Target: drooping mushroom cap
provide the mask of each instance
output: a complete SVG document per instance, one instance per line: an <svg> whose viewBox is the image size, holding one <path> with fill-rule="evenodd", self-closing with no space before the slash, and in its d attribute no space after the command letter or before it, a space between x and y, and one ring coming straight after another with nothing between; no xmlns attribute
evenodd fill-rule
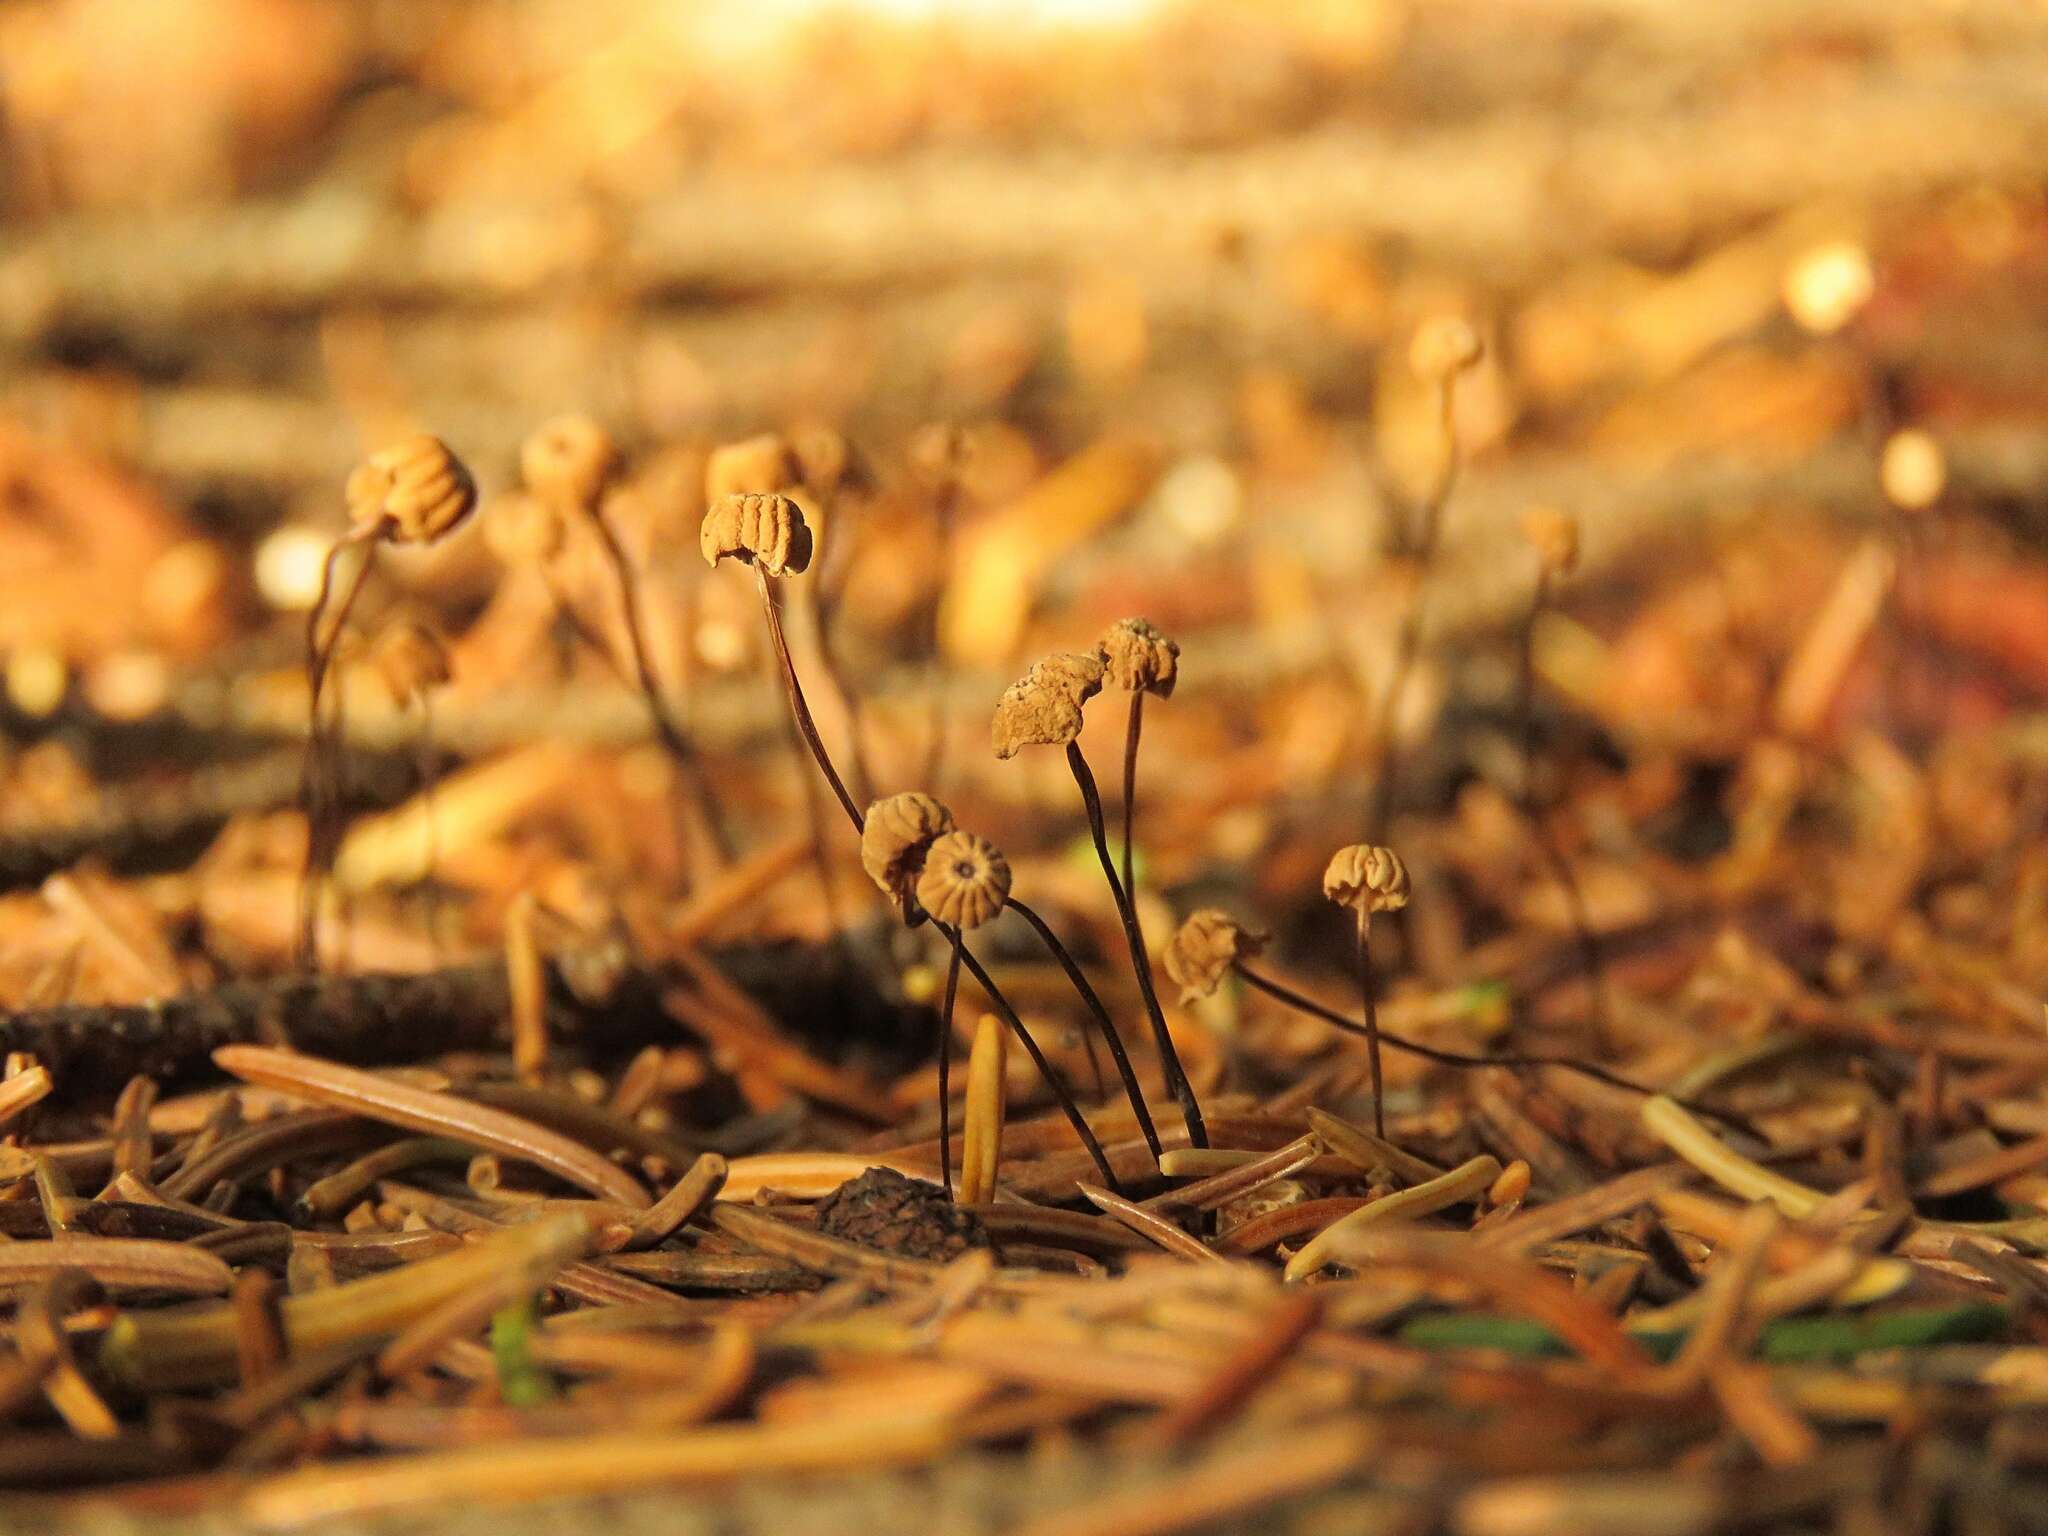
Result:
<svg viewBox="0 0 2048 1536"><path fill-rule="evenodd" d="M1011 881L1011 871L1001 852L986 840L970 832L954 830L941 835L930 844L916 889L916 900L939 923L967 931L992 919L1006 903Z"/></svg>
<svg viewBox="0 0 2048 1536"><path fill-rule="evenodd" d="M714 504L727 496L743 493L782 493L803 484L803 467L789 441L778 433L766 433L714 448L705 462L705 489L707 501Z"/></svg>
<svg viewBox="0 0 2048 1536"><path fill-rule="evenodd" d="M861 841L861 860L866 873L906 917L914 910L917 883L926 863L928 850L936 839L954 830L955 824L950 810L935 798L919 792L903 792L878 800L867 810Z"/></svg>
<svg viewBox="0 0 2048 1536"><path fill-rule="evenodd" d="M1268 935L1243 928L1232 916L1218 908L1203 908L1192 913L1179 928L1164 952L1164 966L1170 978L1181 988L1180 1002L1184 1005L1214 993L1231 967L1240 959L1254 958L1264 947Z"/></svg>
<svg viewBox="0 0 2048 1536"><path fill-rule="evenodd" d="M705 515L700 530L700 547L706 561L713 566L729 556L754 564L771 576L799 573L808 567L812 552L811 534L800 507L786 496L769 493L733 493L713 503Z"/></svg>
<svg viewBox="0 0 2048 1536"><path fill-rule="evenodd" d="M992 720L992 740L997 757L1006 760L1026 746L1037 744L1063 746L1077 738L1083 725L1083 705L1101 689L1107 668L1100 655L1057 652L1034 664L1023 678L1006 689L999 701Z"/></svg>
<svg viewBox="0 0 2048 1536"><path fill-rule="evenodd" d="M423 697L430 689L446 685L452 678L451 660L445 644L429 626L417 620L403 620L387 625L378 636L370 652L369 661L396 706Z"/></svg>
<svg viewBox="0 0 2048 1536"><path fill-rule="evenodd" d="M565 511L582 511L597 507L606 487L618 469L619 457L611 436L601 424L586 415L575 414L558 417L543 424L527 438L521 449L521 472L528 490L543 502Z"/></svg>
<svg viewBox="0 0 2048 1536"><path fill-rule="evenodd" d="M423 434L372 454L351 472L344 494L352 521L360 526L386 522L393 542L422 544L437 540L456 528L476 506L476 488L468 470L441 439Z"/></svg>
<svg viewBox="0 0 2048 1536"><path fill-rule="evenodd" d="M1374 913L1397 910L1408 905L1409 879L1403 862L1390 848L1356 843L1340 849L1331 859L1322 878L1325 897L1358 913L1362 924Z"/></svg>
<svg viewBox="0 0 2048 1536"><path fill-rule="evenodd" d="M1477 365L1483 353L1483 345L1477 332L1469 322L1459 317L1444 316L1427 321L1418 328L1411 339L1409 361L1412 372L1425 381L1441 383Z"/></svg>
<svg viewBox="0 0 2048 1536"><path fill-rule="evenodd" d="M1522 521L1523 532L1545 569L1555 575L1567 575L1576 567L1579 554L1579 532L1577 520L1570 513L1556 507L1536 506L1525 511Z"/></svg>
<svg viewBox="0 0 2048 1536"><path fill-rule="evenodd" d="M1129 692L1146 691L1164 699L1170 697L1177 681L1178 645L1148 620L1133 617L1118 620L1105 631L1098 648L1106 663L1109 680Z"/></svg>

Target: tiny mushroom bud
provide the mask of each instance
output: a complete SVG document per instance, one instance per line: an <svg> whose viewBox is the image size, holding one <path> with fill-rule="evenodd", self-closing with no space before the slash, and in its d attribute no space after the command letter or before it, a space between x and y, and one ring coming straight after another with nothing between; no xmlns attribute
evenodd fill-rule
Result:
<svg viewBox="0 0 2048 1536"><path fill-rule="evenodd" d="M997 758L1009 759L1027 745L1066 745L1077 738L1083 725L1083 704L1100 691L1107 669L1101 656L1058 652L1034 664L1023 679L1011 685L1000 698L992 722L992 739Z"/></svg>
<svg viewBox="0 0 2048 1536"><path fill-rule="evenodd" d="M431 689L446 685L453 675L449 655L441 639L425 624L415 620L403 620L387 626L376 640L369 657L370 665L396 705L402 706L423 697Z"/></svg>
<svg viewBox="0 0 2048 1536"><path fill-rule="evenodd" d="M972 833L954 830L937 837L927 849L924 867L916 888L917 901L938 923L964 930L976 928L993 918L1007 901L1011 880L1010 869L1002 854L991 843Z"/></svg>
<svg viewBox="0 0 2048 1536"><path fill-rule="evenodd" d="M815 427L796 433L792 445L803 488L813 496L827 500L843 492L866 490L870 483L866 466L843 434L829 427Z"/></svg>
<svg viewBox="0 0 2048 1536"><path fill-rule="evenodd" d="M1105 661L1109 680L1129 692L1145 691L1164 699L1170 697L1177 681L1178 645L1150 622L1141 618L1124 618L1111 624L1098 646Z"/></svg>
<svg viewBox="0 0 2048 1536"><path fill-rule="evenodd" d="M777 576L802 572L810 562L812 551L811 534L800 508L790 498L774 493L730 493L712 504L700 527L700 548L708 564L715 566L728 555L757 566L768 575Z"/></svg>
<svg viewBox="0 0 2048 1536"><path fill-rule="evenodd" d="M1166 948L1163 961L1169 977L1181 988L1180 1002L1184 1005L1215 993L1224 976L1239 960L1255 957L1265 945L1267 935L1244 928L1229 914L1217 908L1198 909L1185 920Z"/></svg>
<svg viewBox="0 0 2048 1536"><path fill-rule="evenodd" d="M1526 510L1521 521L1523 532L1545 570L1553 575L1568 575L1576 566L1579 555L1579 530L1576 518L1568 512L1554 507L1538 506Z"/></svg>
<svg viewBox="0 0 2048 1536"><path fill-rule="evenodd" d="M1368 925L1372 913L1397 910L1408 905L1409 877L1401 860L1390 848L1355 843L1339 850L1331 859L1324 874L1323 887L1327 899L1356 911L1361 927Z"/></svg>
<svg viewBox="0 0 2048 1536"><path fill-rule="evenodd" d="M716 447L707 458L705 472L706 500L712 504L737 493L778 493L793 489L804 482L804 468L788 441L779 434L768 433Z"/></svg>
<svg viewBox="0 0 2048 1536"><path fill-rule="evenodd" d="M1411 340L1409 361L1412 371L1425 381L1443 383L1478 364L1483 351L1481 340L1471 324L1460 317L1446 316L1429 320L1419 327Z"/></svg>
<svg viewBox="0 0 2048 1536"><path fill-rule="evenodd" d="M917 792L903 792L873 802L866 815L861 838L861 858L864 870L903 914L912 912L919 877L924 870L928 851L936 839L954 830L955 822L948 808L931 796Z"/></svg>
<svg viewBox="0 0 2048 1536"><path fill-rule="evenodd" d="M908 445L907 456L913 470L926 479L937 482L949 482L957 479L965 467L970 451L968 435L962 428L951 424L933 423L920 428L913 434Z"/></svg>
<svg viewBox="0 0 2048 1536"><path fill-rule="evenodd" d="M423 434L370 455L349 475L344 492L351 519L360 526L384 523L392 542L422 544L438 540L459 525L475 507L476 489L468 470L440 439Z"/></svg>
<svg viewBox="0 0 2048 1536"><path fill-rule="evenodd" d="M543 424L523 444L520 458L522 475L528 490L542 501L563 510L583 511L595 507L618 467L618 454L609 432L599 423L585 415L562 415Z"/></svg>
<svg viewBox="0 0 2048 1536"><path fill-rule="evenodd" d="M566 528L560 509L536 495L513 493L495 499L483 524L485 543L495 557L507 567L544 566L556 558L565 542Z"/></svg>

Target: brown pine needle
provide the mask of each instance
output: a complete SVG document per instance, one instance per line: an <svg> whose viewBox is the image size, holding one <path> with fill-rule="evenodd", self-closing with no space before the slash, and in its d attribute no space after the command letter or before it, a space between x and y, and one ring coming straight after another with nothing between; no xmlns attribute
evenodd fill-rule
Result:
<svg viewBox="0 0 2048 1536"><path fill-rule="evenodd" d="M978 1021L969 1061L958 1194L961 1203L973 1205L994 1200L1001 1150L1006 1094L1007 1033L1000 1018L984 1013Z"/></svg>

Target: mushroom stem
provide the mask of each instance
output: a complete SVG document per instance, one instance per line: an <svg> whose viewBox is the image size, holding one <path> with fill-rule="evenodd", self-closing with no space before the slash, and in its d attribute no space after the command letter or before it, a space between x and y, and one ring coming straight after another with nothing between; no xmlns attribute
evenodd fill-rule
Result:
<svg viewBox="0 0 2048 1536"><path fill-rule="evenodd" d="M1066 744L1067 760L1082 797L1096 851L1120 917L1134 969L1169 1088L1181 1109L1192 1147L1206 1148L1209 1144L1198 1100L1181 1064L1157 998L1150 963L1132 899L1120 881L1107 844L1105 822L1098 787L1076 740Z"/></svg>
<svg viewBox="0 0 2048 1536"><path fill-rule="evenodd" d="M1105 1006L1066 947L1039 914L1031 907L1013 896L1005 903L1030 925L1064 971L1093 1016L1107 1044L1143 1137L1155 1160L1162 1154L1163 1148L1123 1042Z"/></svg>
<svg viewBox="0 0 2048 1536"><path fill-rule="evenodd" d="M1536 777L1538 754L1535 730L1534 701L1535 690L1534 631L1551 598L1551 573L1548 564L1540 566L1529 610L1519 638L1519 660L1516 704L1522 773L1518 807L1543 858L1565 896L1568 915L1590 992L1593 1016L1600 1039L1611 1044L1615 1038L1603 955L1590 919L1584 893L1568 856L1544 824L1542 799Z"/></svg>
<svg viewBox="0 0 2048 1536"><path fill-rule="evenodd" d="M339 733L323 730L321 708L336 649L348 619L369 578L377 545L389 536L392 525L389 518L381 518L351 531L331 547L323 562L318 593L307 620L305 661L309 696L308 736L299 800L307 824L307 849L299 896L299 920L295 956L298 967L310 973L318 969L317 939L319 887L333 856L335 839L329 823L339 796L331 782L328 744ZM338 566L345 553L360 546L366 549L365 557L354 573L327 623Z"/></svg>
<svg viewBox="0 0 2048 1536"><path fill-rule="evenodd" d="M950 952L939 1023L938 1064L939 1136L943 1187L949 1198L954 1194L950 1153L950 1113L949 1084L952 1031L963 948L956 943Z"/></svg>
<svg viewBox="0 0 2048 1536"><path fill-rule="evenodd" d="M947 937L960 961L982 988L1013 1035L1025 1049L1042 1078L1054 1093L1062 1110L1108 1187L1118 1193L1123 1193L1108 1158L1073 1097L1019 1017L986 970L966 946L958 929L935 921L934 925Z"/></svg>
<svg viewBox="0 0 2048 1536"><path fill-rule="evenodd" d="M737 849L724 813L696 748L671 710L658 682L647 649L639 603L638 586L630 560L602 506L590 505L587 516L611 568L619 594L622 618L631 650L637 684L647 704L660 742L676 765L721 864L731 864Z"/></svg>
<svg viewBox="0 0 2048 1536"><path fill-rule="evenodd" d="M780 664L791 713L804 740L818 766L857 831L864 825L864 817L830 759L805 698L786 639L774 593L767 573L757 563L754 567L772 643Z"/></svg>
<svg viewBox="0 0 2048 1536"><path fill-rule="evenodd" d="M1132 689L1130 697L1123 772L1122 835L1121 859L1123 884L1131 899L1135 902L1136 891L1134 871L1134 815L1137 763L1142 729L1144 688Z"/></svg>
<svg viewBox="0 0 2048 1536"><path fill-rule="evenodd" d="M1374 1102L1374 1133L1385 1139L1383 1079L1380 1032L1378 1024L1374 981L1369 942L1370 911L1361 907L1357 920L1357 959L1359 980L1365 1015L1371 1080Z"/></svg>

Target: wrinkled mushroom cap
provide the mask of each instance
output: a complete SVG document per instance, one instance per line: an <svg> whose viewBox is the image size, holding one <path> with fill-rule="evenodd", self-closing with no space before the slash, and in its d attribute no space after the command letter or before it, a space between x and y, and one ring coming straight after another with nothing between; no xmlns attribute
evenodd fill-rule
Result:
<svg viewBox="0 0 2048 1536"><path fill-rule="evenodd" d="M1116 621L1106 630L1098 647L1105 661L1109 680L1129 692L1146 691L1163 698L1170 697L1177 681L1178 645L1147 620L1133 617Z"/></svg>
<svg viewBox="0 0 2048 1536"><path fill-rule="evenodd" d="M596 507L619 465L618 453L609 432L590 416L575 414L553 418L534 431L522 446L520 458L522 476L528 490L543 502L566 511L583 511Z"/></svg>
<svg viewBox="0 0 2048 1536"><path fill-rule="evenodd" d="M397 543L427 543L441 538L458 526L476 506L476 487L467 469L442 440L423 434L372 454L352 471L346 483L345 496L351 520L360 526L388 521L390 538Z"/></svg>
<svg viewBox="0 0 2048 1536"><path fill-rule="evenodd" d="M1246 929L1222 909L1206 908L1193 912L1180 926L1164 952L1164 965L1169 976L1181 989L1180 1001L1184 1005L1214 993L1231 967L1239 960L1254 957L1263 949L1267 935Z"/></svg>
<svg viewBox="0 0 2048 1536"><path fill-rule="evenodd" d="M729 555L755 565L773 577L799 573L808 567L812 552L811 534L800 507L786 496L769 493L733 493L715 502L706 513L700 529L700 546L706 562L714 566Z"/></svg>
<svg viewBox="0 0 2048 1536"><path fill-rule="evenodd" d="M954 830L941 835L930 844L916 889L916 900L937 922L963 930L974 929L992 919L1006 903L1011 881L1011 871L1001 852L986 840L970 832Z"/></svg>
<svg viewBox="0 0 2048 1536"><path fill-rule="evenodd" d="M955 829L952 812L934 797L918 792L903 792L880 799L867 809L861 841L861 862L867 874L906 918L915 910L917 880L924 869L929 848L936 839Z"/></svg>
<svg viewBox="0 0 2048 1536"><path fill-rule="evenodd" d="M992 720L992 740L997 758L1008 759L1027 745L1062 745L1077 739L1083 725L1083 705L1101 689L1107 666L1099 656L1058 652L1033 665L1024 677L1009 687L1000 698Z"/></svg>
<svg viewBox="0 0 2048 1536"><path fill-rule="evenodd" d="M1324 893L1330 900L1357 912L1363 922L1376 912L1397 910L1408 905L1409 879L1404 864L1391 849L1377 845L1355 844L1340 849L1330 860L1323 878Z"/></svg>
<svg viewBox="0 0 2048 1536"><path fill-rule="evenodd" d="M707 501L714 504L727 496L746 493L782 493L803 484L803 466L788 440L778 433L766 433L713 448L705 463L705 491Z"/></svg>

